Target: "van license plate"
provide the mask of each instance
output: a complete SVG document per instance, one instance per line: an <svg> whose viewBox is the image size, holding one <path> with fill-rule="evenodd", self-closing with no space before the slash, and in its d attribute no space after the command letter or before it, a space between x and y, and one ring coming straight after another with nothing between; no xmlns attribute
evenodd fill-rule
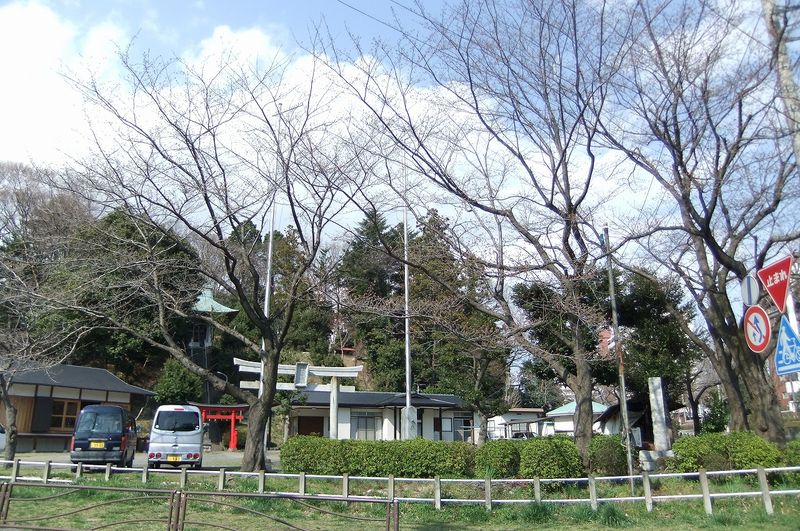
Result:
<svg viewBox="0 0 800 531"><path fill-rule="evenodd" d="M180 461L181 457L180 455L168 455L167 457L167 461L170 462L175 462Z"/></svg>
<svg viewBox="0 0 800 531"><path fill-rule="evenodd" d="M105 449L105 442L103 441L91 441L90 444L90 448L93 449Z"/></svg>

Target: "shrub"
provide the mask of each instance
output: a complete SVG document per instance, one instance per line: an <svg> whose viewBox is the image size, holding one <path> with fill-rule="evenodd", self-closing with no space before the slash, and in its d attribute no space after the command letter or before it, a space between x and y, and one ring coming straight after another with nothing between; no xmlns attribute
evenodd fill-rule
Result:
<svg viewBox="0 0 800 531"><path fill-rule="evenodd" d="M628 474L626 453L620 435L596 435L592 437L589 448L590 470L592 474L614 476L624 475Z"/></svg>
<svg viewBox="0 0 800 531"><path fill-rule="evenodd" d="M281 463L287 472L300 472L337 475L345 473L361 476L385 476L392 475L400 477L471 476L474 468L474 451L472 446L463 442L447 442L418 439L406 441L378 441L334 440L308 436L295 436L286 441L281 449Z"/></svg>
<svg viewBox="0 0 800 531"><path fill-rule="evenodd" d="M557 478L578 477L583 475L581 459L576 446L572 440L564 436L553 436L551 437L541 437L529 440L520 446L520 474L524 477Z"/></svg>
<svg viewBox="0 0 800 531"><path fill-rule="evenodd" d="M203 396L203 383L199 376L192 373L174 358L170 358L165 363L163 367L158 381L154 387L156 401L161 404L182 404L192 401L197 401Z"/></svg>
<svg viewBox="0 0 800 531"><path fill-rule="evenodd" d="M784 451L784 461L787 466L800 466L800 439L799 439L788 442L785 446Z"/></svg>
<svg viewBox="0 0 800 531"><path fill-rule="evenodd" d="M777 446L759 437L751 432L737 432L728 434L724 433L708 433L678 439L673 446L675 457L668 460L667 465L668 469L679 472L692 472L703 468L709 470L720 470L743 469L778 466L781 461L781 453Z"/></svg>
<svg viewBox="0 0 800 531"><path fill-rule="evenodd" d="M508 478L517 476L519 472L520 455L519 450L519 443L511 440L497 440L488 442L476 450L475 455L475 471L477 475L499 478Z"/></svg>

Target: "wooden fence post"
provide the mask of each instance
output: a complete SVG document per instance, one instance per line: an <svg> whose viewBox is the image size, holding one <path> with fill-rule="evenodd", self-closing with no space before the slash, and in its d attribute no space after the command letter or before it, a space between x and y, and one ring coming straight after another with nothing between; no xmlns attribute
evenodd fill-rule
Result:
<svg viewBox="0 0 800 531"><path fill-rule="evenodd" d="M300 472L299 477L299 490L298 490L300 495L305 495L306 491L306 473L304 472Z"/></svg>
<svg viewBox="0 0 800 531"><path fill-rule="evenodd" d="M488 476L485 480L484 486L485 506L486 510L491 511L492 509L492 493L491 495L492 481Z"/></svg>
<svg viewBox="0 0 800 531"><path fill-rule="evenodd" d="M706 514L711 515L713 514L712 500L710 496L710 491L709 484L705 469L701 469L699 472L699 478L701 486L703 497L704 509Z"/></svg>
<svg viewBox="0 0 800 531"><path fill-rule="evenodd" d="M395 498L395 480L393 475L389 475L388 478L387 496L390 502L394 500Z"/></svg>
<svg viewBox="0 0 800 531"><path fill-rule="evenodd" d="M142 475L141 480L142 484L147 483L149 476L149 467L146 463L142 470Z"/></svg>
<svg viewBox="0 0 800 531"><path fill-rule="evenodd" d="M648 471L642 471L642 481L644 490L644 494L646 507L647 512L652 512L653 508L653 504L651 486L649 475Z"/></svg>
<svg viewBox="0 0 800 531"><path fill-rule="evenodd" d="M541 502L541 487L540 480L537 476L533 478L534 484L534 497L536 502Z"/></svg>
<svg viewBox="0 0 800 531"><path fill-rule="evenodd" d="M7 520L13 488L13 483L2 483L0 486L0 522L5 524Z"/></svg>
<svg viewBox="0 0 800 531"><path fill-rule="evenodd" d="M349 487L349 473L344 473L342 477L342 496L346 498L349 497L350 490ZM349 502L345 502L346 505L349 505Z"/></svg>
<svg viewBox="0 0 800 531"><path fill-rule="evenodd" d="M181 489L185 489L187 484L188 478L187 466L183 466L181 467L180 468L180 481L179 485Z"/></svg>
<svg viewBox="0 0 800 531"><path fill-rule="evenodd" d="M259 471L258 486L258 492L260 493L264 493L265 489L265 473L264 469Z"/></svg>
<svg viewBox="0 0 800 531"><path fill-rule="evenodd" d="M19 458L15 458L13 463L11 477L11 482L15 482L17 479L19 472L20 466L20 462Z"/></svg>
<svg viewBox="0 0 800 531"><path fill-rule="evenodd" d="M223 466L219 470L218 480L217 485L217 490L220 491L224 491L226 478L226 470Z"/></svg>
<svg viewBox="0 0 800 531"><path fill-rule="evenodd" d="M395 499L392 504L393 510L393 531L400 531L400 526L399 519L400 515L399 506L399 500Z"/></svg>
<svg viewBox="0 0 800 531"><path fill-rule="evenodd" d="M593 511L596 511L598 508L598 504L596 486L595 479L593 475L588 475L588 483L590 499L590 504Z"/></svg>
<svg viewBox="0 0 800 531"><path fill-rule="evenodd" d="M437 475L434 479L434 503L435 509L440 510L442 506L441 499L441 478Z"/></svg>
<svg viewBox="0 0 800 531"><path fill-rule="evenodd" d="M763 502L768 515L773 515L774 511L770 493L769 488L769 484L766 475L764 467L759 467L757 470L758 477L762 495Z"/></svg>
<svg viewBox="0 0 800 531"><path fill-rule="evenodd" d="M83 464L84 463L80 462L76 464L75 480L79 480L82 478L83 472Z"/></svg>
<svg viewBox="0 0 800 531"><path fill-rule="evenodd" d="M47 460L44 464L44 469L42 475L42 479L43 483L47 484L49 482L49 478L51 469L51 461Z"/></svg>

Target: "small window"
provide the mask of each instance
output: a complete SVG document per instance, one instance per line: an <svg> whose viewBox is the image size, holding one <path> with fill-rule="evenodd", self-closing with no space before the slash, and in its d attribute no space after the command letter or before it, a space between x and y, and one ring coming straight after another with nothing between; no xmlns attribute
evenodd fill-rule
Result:
<svg viewBox="0 0 800 531"><path fill-rule="evenodd" d="M382 440L382 414L374 412L361 412L353 411L351 414L351 431L350 435L351 439L366 440Z"/></svg>
<svg viewBox="0 0 800 531"><path fill-rule="evenodd" d="M71 431L75 426L76 419L79 411L79 402L72 400L64 400L54 399L51 418L50 428L55 431Z"/></svg>

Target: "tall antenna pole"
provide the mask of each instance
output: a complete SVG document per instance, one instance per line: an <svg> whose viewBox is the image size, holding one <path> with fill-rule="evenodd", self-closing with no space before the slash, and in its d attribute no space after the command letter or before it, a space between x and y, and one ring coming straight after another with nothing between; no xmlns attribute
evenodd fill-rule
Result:
<svg viewBox="0 0 800 531"><path fill-rule="evenodd" d="M624 355L621 345L621 338L618 327L618 319L615 292L615 287L610 246L609 230L605 226L604 233L605 248L607 259L607 264L612 315L612 326L614 341L614 348L618 362L618 366L620 387L620 408L622 415L622 427L621 432L626 452L626 456L628 472L632 495L635 495L633 477L633 468L630 441L630 429L627 404L627 398L624 369Z"/></svg>
<svg viewBox="0 0 800 531"><path fill-rule="evenodd" d="M404 254L404 297L405 331L405 351L406 403L403 409L403 427L402 434L404 440L416 438L417 434L417 417L416 408L411 406L411 387L412 383L411 372L410 327L409 280L408 253L408 208L405 204L403 214ZM407 193L407 173L405 173L405 193ZM404 172L408 171L404 167Z"/></svg>

